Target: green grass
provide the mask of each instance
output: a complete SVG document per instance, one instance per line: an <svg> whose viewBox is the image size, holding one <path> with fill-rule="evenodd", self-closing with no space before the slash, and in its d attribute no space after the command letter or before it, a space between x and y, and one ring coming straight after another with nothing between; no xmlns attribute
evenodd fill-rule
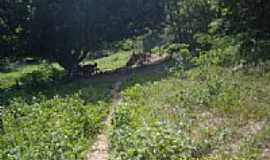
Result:
<svg viewBox="0 0 270 160"><path fill-rule="evenodd" d="M131 52L125 51L121 51L115 54L110 55L110 56L99 59L92 61L93 60L87 61L86 61L82 64L87 64L95 62L98 64L98 68L102 70L103 71L114 70L125 66L127 62L129 57L131 54Z"/></svg>
<svg viewBox="0 0 270 160"><path fill-rule="evenodd" d="M192 159L210 160L233 159L263 159L262 154L269 148L270 140L270 124L269 120L270 114L270 72L258 70L254 68L234 72L229 68L214 67L204 68L197 67L185 72L168 72L174 63L168 62L163 63L136 69L123 73L113 73L88 79L82 79L71 82L47 83L48 78L53 74L50 70L54 68L61 72L60 68L54 65L48 68L43 65L25 65L9 73L0 73L1 86L0 93L0 106L4 107L2 119L4 124L4 132L0 134L0 159L26 159L83 159L86 152L95 140L96 135L103 129L103 119L108 114L112 104L110 92L116 82L122 79L121 94L123 99L117 108L110 133L111 143L111 160L139 160L171 160ZM125 66L130 53L126 52L121 52L95 61L103 71L112 70ZM24 79L22 87L13 87L17 79ZM84 63L93 63L91 60Z"/></svg>
<svg viewBox="0 0 270 160"><path fill-rule="evenodd" d="M4 125L4 133L0 135L0 159L16 159L16 157L23 160L34 159L83 159L85 152L94 141L96 136L99 132L103 125L102 121L109 111L111 101L110 100L110 89L115 81L84 80L81 80L70 83L49 86L45 89L34 90L31 88L23 88L5 92L3 92L3 99L9 102L4 104L4 109L2 118Z"/></svg>
<svg viewBox="0 0 270 160"><path fill-rule="evenodd" d="M6 73L1 73L0 71L0 88L7 88L15 84L16 83L16 79L17 79L28 73L32 73L31 72L38 69L39 65L23 65L25 66L20 66L20 68L19 68L14 71Z"/></svg>
<svg viewBox="0 0 270 160"><path fill-rule="evenodd" d="M16 84L16 80L17 80L32 72L37 71L43 66L48 64L31 64L25 65L20 65L13 70L9 72L6 73L0 72L0 89L8 88L11 87ZM95 60L93 61L96 62L97 63L100 70L105 71L112 70L123 67L125 66L131 53L126 51L121 51L114 54L113 54L110 56ZM51 65L58 70L63 70L58 64L55 63ZM82 64L87 64L92 63L94 62L91 60L89 61L82 62L84 63Z"/></svg>
<svg viewBox="0 0 270 160"><path fill-rule="evenodd" d="M118 77L83 79L70 82L65 82L53 84L47 82L54 73L52 70L56 68L57 72L60 70L54 63L52 68L45 65L41 64L39 65L24 65L14 71L7 73L1 73L1 89L0 104L5 108L1 111L4 128L4 132L0 134L0 159L10 160L17 159L25 160L32 159L42 159L47 160L55 159L59 160L63 159L84 159L86 153L94 141L96 136L103 127L103 120L108 113L111 105L111 97L110 92L114 84L118 79ZM120 57L123 62L125 54L121 53L111 58L105 58L98 61L101 66L114 67L119 67L125 63L116 61L116 57ZM13 87L18 79L23 80L20 87Z"/></svg>
<svg viewBox="0 0 270 160"><path fill-rule="evenodd" d="M5 132L0 138L0 142L1 154L0 159L16 159L18 158L23 160L34 159L83 159L84 155L83 152L88 149L89 145L93 143L95 134L98 134L99 130L102 126L102 121L108 109L108 103L100 102L97 104L86 103L77 95L64 98L55 97L49 100L41 100L37 98L32 104L28 104L22 101L14 101L4 113L3 119Z"/></svg>
<svg viewBox="0 0 270 160"><path fill-rule="evenodd" d="M46 65L44 64L31 64L25 65L27 64L23 64L21 65L20 65L10 72L4 73L0 72L0 89L7 88L11 87L16 84L16 80L17 80L23 77L27 74L32 73L34 71L35 71L39 70L41 66ZM55 64L53 64L51 65L59 70L63 70L62 69L59 65Z"/></svg>
<svg viewBox="0 0 270 160"><path fill-rule="evenodd" d="M232 73L229 69L212 67L206 72L196 68L185 73L181 76L186 78L181 79L174 76L170 76L160 81L138 84L125 89L122 93L123 97L123 101L117 110L114 126L111 137L112 146L111 159L170 159L175 160L188 158L189 159L262 159L264 148L269 143L270 111L270 89L268 85L270 81L269 74L262 74L258 77L257 73L248 74L240 72L236 73Z"/></svg>

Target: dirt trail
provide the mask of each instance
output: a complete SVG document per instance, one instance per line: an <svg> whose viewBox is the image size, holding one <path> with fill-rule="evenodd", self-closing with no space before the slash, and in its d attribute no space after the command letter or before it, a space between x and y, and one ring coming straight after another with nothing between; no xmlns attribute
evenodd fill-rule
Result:
<svg viewBox="0 0 270 160"><path fill-rule="evenodd" d="M91 148L89 152L86 157L86 160L108 160L109 158L109 141L107 133L107 129L110 128L111 123L116 106L121 102L121 97L119 91L120 91L120 87L122 83L121 81L117 81L114 85L112 91L111 89L112 103L112 107L110 113L104 122L106 127L105 128L105 129L101 134L97 136L97 139L93 146Z"/></svg>
<svg viewBox="0 0 270 160"><path fill-rule="evenodd" d="M112 122L116 107L121 103L121 98L120 91L122 83L123 82L131 76L132 76L131 71L135 71L139 72L140 71L145 72L147 66L161 64L171 58L167 55L163 55L161 56L153 56L149 59L148 59L147 63L140 67L136 67L128 70L124 69L121 69L118 71L110 73L107 73L107 77L106 76L101 74L101 78L108 78L111 79L116 78L117 80L114 85L112 91L111 89L112 102L112 106L111 110L109 114L104 122L106 127L105 128L100 135L97 136L97 140L96 141L89 151L89 152L86 156L86 160L108 160L109 158L109 144L108 133L108 129L111 128L111 122ZM150 67L148 70L152 70ZM129 71L131 72L126 72Z"/></svg>

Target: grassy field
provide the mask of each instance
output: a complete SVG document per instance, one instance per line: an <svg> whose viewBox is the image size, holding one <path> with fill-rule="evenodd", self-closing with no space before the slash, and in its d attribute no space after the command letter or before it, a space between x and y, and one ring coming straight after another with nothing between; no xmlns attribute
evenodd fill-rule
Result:
<svg viewBox="0 0 270 160"><path fill-rule="evenodd" d="M60 81L57 83L51 83L50 81L56 71L62 73L58 66L54 64L41 64L39 65L23 65L8 73L0 73L1 86L0 93L1 116L3 121L4 129L0 135L0 159L7 160L19 159L23 160L36 159L48 160L73 159L83 159L91 144L95 141L95 137L103 127L103 120L109 112L111 101L110 91L115 82L117 77L113 78L98 78L77 80L72 82ZM118 62L114 63L116 58L107 58L100 60L99 65L106 66L110 62L110 67L115 68L119 66ZM123 53L113 55L116 57L123 58ZM21 84L17 86L16 82Z"/></svg>
<svg viewBox="0 0 270 160"><path fill-rule="evenodd" d="M229 69L213 67L206 72L196 68L183 73L180 78L173 75L169 76L158 81L135 85L127 88L122 91L123 101L117 110L113 130L111 136L112 159L154 159L170 159L174 160L185 159L216 159L220 160L227 159L269 159L270 127L269 116L270 118L270 89L269 85L270 79L270 74L249 70L251 71L233 73Z"/></svg>
<svg viewBox="0 0 270 160"><path fill-rule="evenodd" d="M0 89L8 88L11 87L16 84L16 80L18 80L26 75L35 71L38 71L42 66L46 66L48 64L20 64L12 69L12 71L3 73L1 71L0 74ZM52 64L50 65L58 70L62 70L62 68L57 64Z"/></svg>
<svg viewBox="0 0 270 160"><path fill-rule="evenodd" d="M24 65L19 67L13 71L6 73L1 73L0 71L0 88L7 88L15 84L16 83L16 79L20 78L21 77L25 74L30 73L33 71L38 69L39 65Z"/></svg>
<svg viewBox="0 0 270 160"><path fill-rule="evenodd" d="M112 160L170 160L193 159L209 160L238 159L269 159L270 137L270 124L269 120L270 114L270 73L268 69L244 69L234 72L230 68L212 67L206 69L198 67L185 71L172 70L173 65L172 61L133 70L124 73L114 73L89 79L82 79L71 82L47 83L54 71L61 72L57 66L50 67L39 65L25 65L9 73L0 73L1 86L0 93L0 104L2 108L2 118L5 130L0 134L0 159L7 160L19 159L23 160L34 159L51 160L82 159L103 127L103 120L109 112L112 103L111 90L116 82L120 80L123 82L121 88L122 101L117 107L110 132L110 152ZM113 70L124 66L129 56L125 51L96 61L103 71ZM19 87L15 85L18 80L22 80ZM33 79L33 74L43 77ZM93 63L91 60L85 63Z"/></svg>

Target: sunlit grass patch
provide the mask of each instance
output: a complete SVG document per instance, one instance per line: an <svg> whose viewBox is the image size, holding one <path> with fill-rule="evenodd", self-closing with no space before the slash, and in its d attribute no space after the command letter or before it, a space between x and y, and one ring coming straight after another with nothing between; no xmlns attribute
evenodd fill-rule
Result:
<svg viewBox="0 0 270 160"><path fill-rule="evenodd" d="M168 155L177 155L167 158L173 160L186 158L193 159L260 159L263 151L262 147L254 144L254 138L262 132L265 132L265 126L269 124L268 118L270 113L269 98L270 89L267 84L270 80L265 76L257 78L253 75L249 75L239 72L233 73L229 69L217 68L211 68L202 74L200 68L189 70L185 76L173 75L158 81L135 85L128 88L123 91L123 104L118 107L116 114L115 129L112 133L112 157L118 157L120 159L133 159L152 156L152 159L162 159L162 156L151 154L152 150L156 149L158 153ZM171 138L176 140L183 135L192 141L185 141L184 146L189 148L189 152L184 151L181 153L191 153L192 154L179 155L177 147L171 150L169 154L164 150L158 147L158 143L167 144L166 139L152 140L153 135L146 134L145 127L154 127L156 123L160 123L164 125L163 127L176 128L174 132L181 131L180 135L175 135ZM144 144L142 148L135 146L151 140L152 144ZM127 133L136 133L142 131L142 135L136 137ZM261 138L257 143L264 142ZM123 158L116 153L121 153ZM266 137L264 133L262 137ZM170 146L174 146L171 142ZM168 147L165 144L164 148ZM155 133L158 135L162 133Z"/></svg>
<svg viewBox="0 0 270 160"><path fill-rule="evenodd" d="M48 64L21 64L13 70L9 71L11 72L1 73L0 71L0 89L3 88L7 88L11 87L16 84L16 81L28 74L29 74L35 71L38 71L40 68L41 67ZM54 63L55 64L50 64L53 67L58 70L63 70L59 65Z"/></svg>
<svg viewBox="0 0 270 160"><path fill-rule="evenodd" d="M106 57L95 60L91 60L83 62L83 64L97 63L98 64L98 68L103 71L114 70L125 66L128 60L130 55L131 55L131 52L125 51L120 51L118 52L113 54Z"/></svg>

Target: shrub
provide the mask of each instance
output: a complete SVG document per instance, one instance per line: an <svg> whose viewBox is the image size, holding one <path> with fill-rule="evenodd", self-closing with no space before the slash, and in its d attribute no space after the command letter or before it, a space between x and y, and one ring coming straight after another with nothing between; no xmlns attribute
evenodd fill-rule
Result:
<svg viewBox="0 0 270 160"><path fill-rule="evenodd" d="M240 49L241 45L240 38L240 34L238 38L226 36L222 37L218 36L213 36L205 34L197 34L196 37L198 42L202 44L206 44L211 46L209 50L203 50L199 51L199 56L194 58L193 60L192 60L195 65L208 65L206 66L213 65L222 65L224 66L236 64L240 62Z"/></svg>
<svg viewBox="0 0 270 160"><path fill-rule="evenodd" d="M46 88L50 86L50 84L54 83L63 79L63 74L58 70L52 66L47 64L43 65L41 65L38 69L32 72L27 74L19 79L18 82L21 85L27 88L37 90Z"/></svg>
<svg viewBox="0 0 270 160"><path fill-rule="evenodd" d="M124 160L128 159L133 160L143 160L147 159L156 160L176 160L182 158L187 158L192 156L192 152L194 148L191 144L191 140L186 136L179 130L173 129L172 127L165 124L160 123L154 126L149 126L141 127L137 129L133 129L126 125L123 126L115 130L112 135L112 147L111 145L112 150L111 159L114 160Z"/></svg>
<svg viewBox="0 0 270 160"><path fill-rule="evenodd" d="M146 159L157 160L176 160L176 159L192 157L192 154L195 149L192 142L185 133L178 127L169 123L162 121L154 121L150 124L146 122L142 124L140 119L138 115L140 111L137 107L132 109L130 108L135 107L131 103L124 103L118 107L115 113L114 129L111 133L111 160L124 160L128 159L133 160L142 160ZM147 109L143 111L146 112ZM134 87L138 89L138 87Z"/></svg>
<svg viewBox="0 0 270 160"><path fill-rule="evenodd" d="M96 135L100 128L102 119L104 115L103 109L103 103L97 106L85 105L78 95L75 95L68 98L63 98L55 97L50 100L36 100L32 106L21 100L17 100L12 103L9 108L6 109L3 115L3 120L5 133L0 136L0 159L10 160L15 159L27 160L32 159L40 159L47 160L55 159L59 160L70 159L82 159L82 154L87 148L90 139Z"/></svg>
<svg viewBox="0 0 270 160"><path fill-rule="evenodd" d="M134 49L134 43L132 39L126 39L128 40L123 40L115 44L115 47L119 50L126 51L130 51Z"/></svg>
<svg viewBox="0 0 270 160"><path fill-rule="evenodd" d="M236 82L231 81L226 81L223 79L213 79L209 81L208 80L207 85L209 95L210 105L214 107L220 107L224 109L226 111L230 111L230 108L234 107L238 105L239 105L240 93L240 85Z"/></svg>
<svg viewBox="0 0 270 160"><path fill-rule="evenodd" d="M182 63L187 63L191 60L192 56L189 49L190 46L187 44L179 43L176 43L172 44L166 47L166 52L173 55L177 58L181 58L182 59Z"/></svg>
<svg viewBox="0 0 270 160"><path fill-rule="evenodd" d="M253 39L248 36L246 37L244 37L243 44L241 50L241 55L247 62L252 63L258 63L261 61L266 61L270 59L269 53L270 51L270 41L268 40L257 40Z"/></svg>
<svg viewBox="0 0 270 160"><path fill-rule="evenodd" d="M166 47L166 53L171 54L175 61L175 65L170 68L170 72L172 72L175 76L183 78L185 78L185 74L184 73L185 69L190 67L191 62L192 58L192 55L189 49L189 45L187 44L182 44L174 43L176 44L172 44Z"/></svg>
<svg viewBox="0 0 270 160"><path fill-rule="evenodd" d="M10 64L10 60L7 58L0 58L0 72L8 72L12 70L12 66Z"/></svg>

